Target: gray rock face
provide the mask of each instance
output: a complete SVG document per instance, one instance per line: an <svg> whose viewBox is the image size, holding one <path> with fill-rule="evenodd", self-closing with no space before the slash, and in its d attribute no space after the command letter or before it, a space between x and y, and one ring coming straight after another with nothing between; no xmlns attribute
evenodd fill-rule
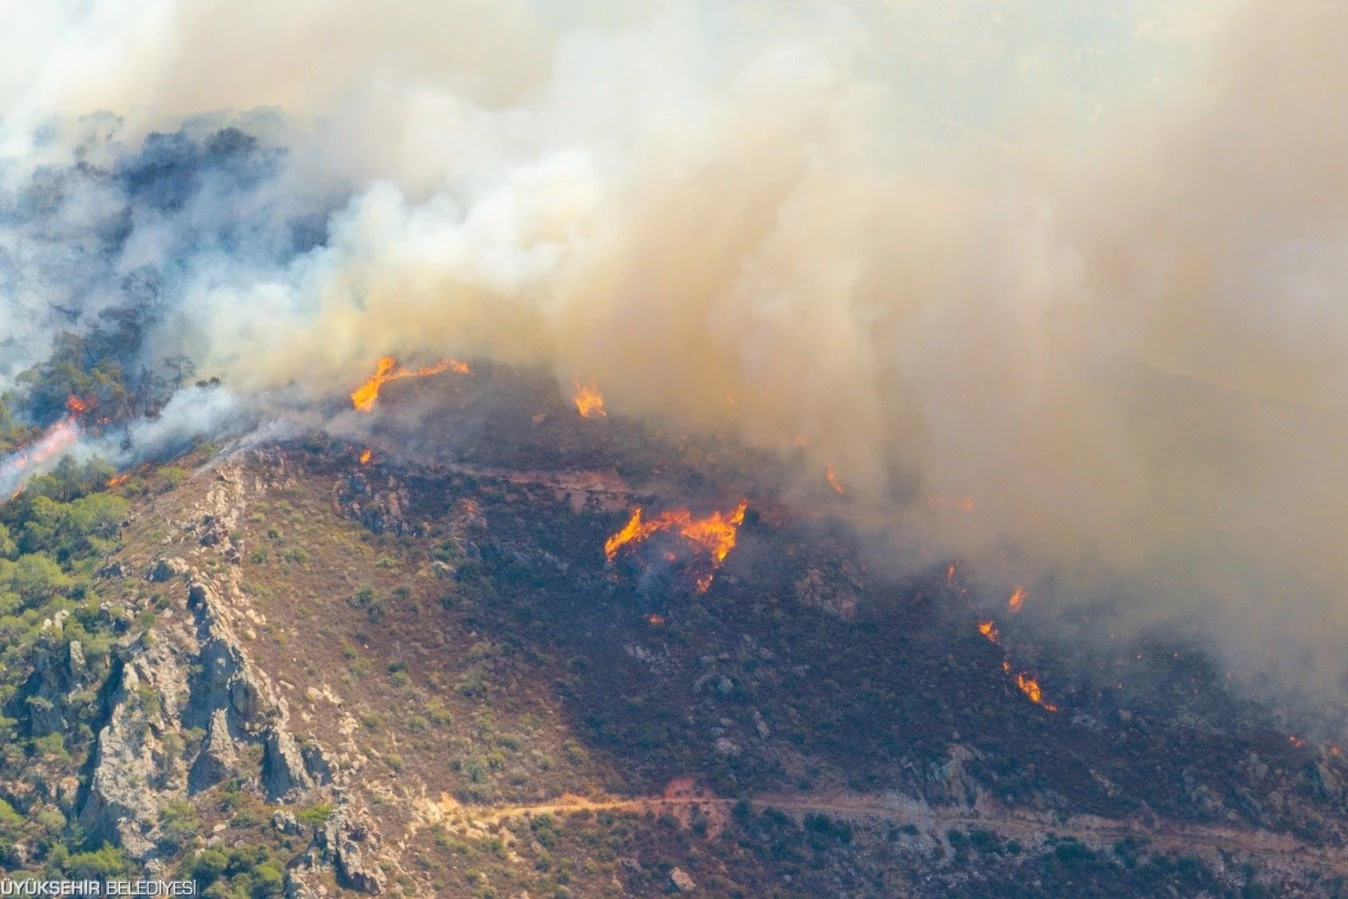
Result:
<svg viewBox="0 0 1348 899"><path fill-rule="evenodd" d="M293 737L287 732L278 728L269 728L264 739L264 753L262 763L262 783L269 800L293 799L301 792L312 789L313 783L306 770L301 752Z"/></svg>
<svg viewBox="0 0 1348 899"><path fill-rule="evenodd" d="M123 667L117 697L109 720L99 733L95 765L86 799L78 819L93 837L116 842L135 858L145 858L155 847L150 835L158 819L159 805L156 789L164 780L156 756L162 756L162 748L155 734L163 732L162 699L148 708L144 697L153 695L154 674L162 674L163 658L135 659Z"/></svg>
<svg viewBox="0 0 1348 899"><path fill-rule="evenodd" d="M315 845L321 854L321 858L332 863L340 885L359 892L374 895L381 894L387 885L387 876L378 865L378 836L373 827L349 809L343 807L315 834Z"/></svg>
<svg viewBox="0 0 1348 899"><path fill-rule="evenodd" d="M286 709L267 678L250 661L229 620L237 615L208 584L195 580L188 588L187 604L193 619L164 627L154 640L141 640L127 648L107 725L99 732L92 778L78 818L93 836L119 843L133 858L147 863L153 860L160 811L167 803L208 788L232 776L256 777L270 801L293 801L314 787L311 767L328 771L325 756L317 745L306 755L285 727ZM193 727L204 727L207 735L190 767L166 748L165 736ZM262 750L261 770L244 771L241 744L258 745ZM63 675L82 666L82 655L78 649L56 666Z"/></svg>
<svg viewBox="0 0 1348 899"><path fill-rule="evenodd" d="M316 783L323 785L331 784L333 772L331 762L321 746L311 739L301 747L301 753L306 770Z"/></svg>
<svg viewBox="0 0 1348 899"><path fill-rule="evenodd" d="M212 716L206 739L189 775L189 791L195 793L209 788L228 778L238 765L238 754L233 740L230 735L227 715L223 709L217 709Z"/></svg>
<svg viewBox="0 0 1348 899"><path fill-rule="evenodd" d="M158 583L165 582L186 574L189 570L188 564L182 558L160 558L153 563L147 573L147 580Z"/></svg>

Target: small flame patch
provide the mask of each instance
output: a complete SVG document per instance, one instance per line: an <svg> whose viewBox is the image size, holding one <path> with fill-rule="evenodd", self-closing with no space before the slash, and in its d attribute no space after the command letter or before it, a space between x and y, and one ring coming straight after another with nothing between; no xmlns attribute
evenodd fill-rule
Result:
<svg viewBox="0 0 1348 899"><path fill-rule="evenodd" d="M574 382L573 401L579 414L585 418L607 417L602 393L598 390L597 385L592 380L587 384L582 384L578 378Z"/></svg>

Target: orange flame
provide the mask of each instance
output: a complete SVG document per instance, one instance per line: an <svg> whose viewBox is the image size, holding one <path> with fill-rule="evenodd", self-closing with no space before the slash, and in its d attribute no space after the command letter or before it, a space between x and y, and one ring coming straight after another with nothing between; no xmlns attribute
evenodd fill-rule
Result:
<svg viewBox="0 0 1348 899"><path fill-rule="evenodd" d="M1289 742L1295 747L1299 748L1304 746L1306 742L1304 739L1299 738L1295 736L1289 736Z"/></svg>
<svg viewBox="0 0 1348 899"><path fill-rule="evenodd" d="M1051 712L1055 712L1059 710L1057 706L1044 700L1042 689L1033 676L1027 673L1014 672L1009 661L1005 659L1000 664L1004 673L1013 679L1017 686L1026 697L1036 704ZM999 633L993 621L988 620L977 623L978 629L992 644L1000 646L999 639Z"/></svg>
<svg viewBox="0 0 1348 899"><path fill-rule="evenodd" d="M424 377L438 374L448 371L466 375L471 374L471 367L465 362L452 359L443 359L434 364L414 369L402 369L394 358L385 356L379 360L374 374L350 395L354 408L362 412L368 412L372 410L384 383L409 377Z"/></svg>
<svg viewBox="0 0 1348 899"><path fill-rule="evenodd" d="M369 448L362 451L359 457L359 463L362 465L368 464L372 457L372 452Z"/></svg>
<svg viewBox="0 0 1348 899"><path fill-rule="evenodd" d="M124 473L110 478L106 483L106 487L109 488L117 487L126 482L132 477L131 473Z"/></svg>
<svg viewBox="0 0 1348 899"><path fill-rule="evenodd" d="M1008 600L1008 608L1011 613L1017 613L1021 610L1024 601L1028 594L1024 587L1017 585Z"/></svg>
<svg viewBox="0 0 1348 899"><path fill-rule="evenodd" d="M837 494L842 495L846 493L838 478L836 468L831 462L826 465L825 475L828 482L832 488Z"/></svg>
<svg viewBox="0 0 1348 899"><path fill-rule="evenodd" d="M71 394L67 399L66 404L67 410L73 414L78 414L86 412L93 408L97 401L92 397L85 399Z"/></svg>
<svg viewBox="0 0 1348 899"><path fill-rule="evenodd" d="M659 614L653 613L648 615L646 619L651 626L663 626L666 622L666 618Z"/></svg>
<svg viewBox="0 0 1348 899"><path fill-rule="evenodd" d="M1013 674L1009 662L1004 661L1002 664L1004 672L1013 677L1017 686L1031 701L1049 711L1054 712L1059 711L1057 706L1044 700L1042 690L1036 680L1028 674L1018 673Z"/></svg>
<svg viewBox="0 0 1348 899"><path fill-rule="evenodd" d="M607 540L604 547L607 560L612 563L625 545L639 543L657 532L674 531L711 556L711 570L696 578L697 592L704 592L710 586L715 572L736 544L738 527L742 524L747 507L747 500L742 500L732 512L717 511L702 519L695 519L687 508L664 512L652 520L643 520L641 507L637 507L627 524Z"/></svg>
<svg viewBox="0 0 1348 899"><path fill-rule="evenodd" d="M10 500L21 494L27 480L38 467L58 456L78 442L81 427L72 413L66 416L50 428L35 442L11 454L0 461L0 491L10 491Z"/></svg>
<svg viewBox="0 0 1348 899"><path fill-rule="evenodd" d="M604 417L608 416L604 407L604 398L593 381L583 385L577 378L574 385L573 401L580 415L585 418Z"/></svg>

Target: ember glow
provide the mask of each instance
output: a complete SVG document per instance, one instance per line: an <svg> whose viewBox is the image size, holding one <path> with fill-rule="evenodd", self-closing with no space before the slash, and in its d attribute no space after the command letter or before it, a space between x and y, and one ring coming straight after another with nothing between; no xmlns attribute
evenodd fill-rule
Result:
<svg viewBox="0 0 1348 899"><path fill-rule="evenodd" d="M835 466L830 463L826 465L825 475L828 482L831 487L837 494L842 495L846 493L838 478L837 472Z"/></svg>
<svg viewBox="0 0 1348 899"><path fill-rule="evenodd" d="M466 362L445 358L434 364L415 369L401 368L395 358L384 356L378 362L374 374L355 391L350 395L354 408L362 412L369 412L373 409L381 388L386 383L408 377L425 377L439 374L449 371L465 375L471 374L471 368Z"/></svg>
<svg viewBox="0 0 1348 899"><path fill-rule="evenodd" d="M999 633L993 621L989 620L978 623L978 629L987 639L995 645L999 645Z"/></svg>
<svg viewBox="0 0 1348 899"><path fill-rule="evenodd" d="M574 383L573 401L580 415L585 418L606 417L607 413L604 407L604 398L593 381L584 385L577 378Z"/></svg>
<svg viewBox="0 0 1348 899"><path fill-rule="evenodd" d="M1021 611L1024 601L1027 596L1027 592L1023 586L1016 586L1008 601L1008 610L1013 614Z"/></svg>
<svg viewBox="0 0 1348 899"><path fill-rule="evenodd" d="M9 495L11 499L21 493L27 480L36 473L44 464L57 458L78 441L80 432L79 426L72 415L68 415L50 428L35 442L11 454L0 462L0 495Z"/></svg>
<svg viewBox="0 0 1348 899"><path fill-rule="evenodd" d="M729 512L715 511L705 518L695 519L687 508L664 512L650 520L643 520L641 507L637 508L625 526L606 541L604 549L607 561L611 564L625 547L634 547L656 534L666 532L678 535L707 557L706 563L696 577L697 593L705 592L709 587L716 571L736 544L738 528L742 524L747 507L747 500L742 500L734 510Z"/></svg>
<svg viewBox="0 0 1348 899"><path fill-rule="evenodd" d="M86 412L93 408L96 403L92 397L87 399L72 395L67 398L66 405L67 410L73 414L78 414Z"/></svg>
<svg viewBox="0 0 1348 899"><path fill-rule="evenodd" d="M368 464L371 460L372 456L372 451L369 449L364 449L359 456L359 463L362 465Z"/></svg>

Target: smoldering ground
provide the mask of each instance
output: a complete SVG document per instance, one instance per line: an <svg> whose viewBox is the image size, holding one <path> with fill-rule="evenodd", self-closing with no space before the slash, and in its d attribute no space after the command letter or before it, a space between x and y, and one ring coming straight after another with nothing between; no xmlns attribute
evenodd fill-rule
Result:
<svg viewBox="0 0 1348 899"><path fill-rule="evenodd" d="M995 571L1005 552L1013 580L1041 578L1032 600L1066 614L1112 595L1100 632L1172 626L1203 635L1230 668L1321 699L1343 693L1348 571L1339 548L1348 482L1342 468L1348 323L1340 296L1347 272L1344 104L1348 78L1334 42L1348 15L1336 2L1116 4L1083 10L1048 1L1016 12L977 2L725 4L465 3L383 5L53 4L17 13L0 85L4 114L3 320L9 380L109 309L151 310L117 349L119 365L151 368L179 354L244 398L287 392L301 403L342 396L384 352L546 365L562 384L593 378L613 412L658 417L692 427L733 426L753 445L810 456L810 493L833 465L858 524Z"/></svg>

